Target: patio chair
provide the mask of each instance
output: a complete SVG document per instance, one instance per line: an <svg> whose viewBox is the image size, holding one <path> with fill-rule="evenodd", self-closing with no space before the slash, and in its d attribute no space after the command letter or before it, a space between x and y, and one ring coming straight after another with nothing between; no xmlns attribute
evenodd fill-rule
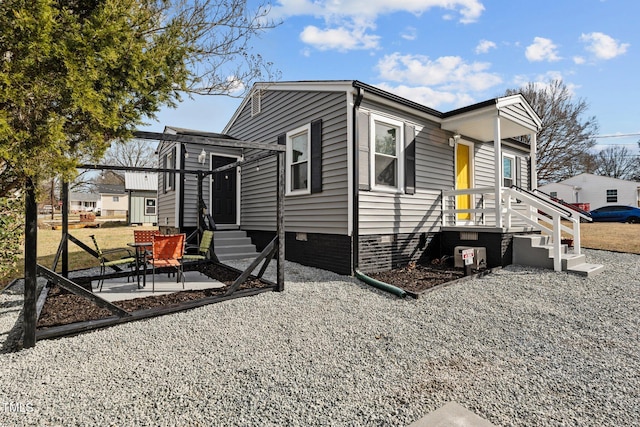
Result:
<svg viewBox="0 0 640 427"><path fill-rule="evenodd" d="M161 234L159 230L134 230L134 241L136 244L145 243L149 242L149 245L142 246L137 249L140 254L144 254L148 257L152 256L151 255L152 249L153 236Z"/></svg>
<svg viewBox="0 0 640 427"><path fill-rule="evenodd" d="M188 245L186 250L197 248L197 254L184 254L183 259L190 261L199 261L211 258L210 257L210 250L213 242L214 232L210 230L204 230L202 236L199 247L195 245L191 246Z"/></svg>
<svg viewBox="0 0 640 427"><path fill-rule="evenodd" d="M125 248L117 248L104 250L100 248L95 235L90 235L96 249L96 250L100 264L100 277L98 280L97 287L101 293L104 282L104 278L107 267L111 267L123 265L127 266L132 270L136 260L135 258L129 250ZM110 260L105 255L120 254L124 254L126 251L127 255L118 259ZM126 277L128 282L131 273Z"/></svg>
<svg viewBox="0 0 640 427"><path fill-rule="evenodd" d="M182 266L182 260L184 253L186 234L161 235L153 235L152 256L147 260L152 266L152 292L155 292L155 272L156 268L175 268L177 273L177 278L176 282L182 281L183 290L185 286L184 272Z"/></svg>

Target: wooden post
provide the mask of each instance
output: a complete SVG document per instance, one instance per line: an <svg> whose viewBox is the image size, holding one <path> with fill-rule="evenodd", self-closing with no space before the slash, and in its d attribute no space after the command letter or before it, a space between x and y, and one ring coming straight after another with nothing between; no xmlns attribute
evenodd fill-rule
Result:
<svg viewBox="0 0 640 427"><path fill-rule="evenodd" d="M69 265L68 260L68 218L69 196L69 189L67 181L63 181L61 190L62 212L62 233L63 237L62 246L62 276L68 279L68 269Z"/></svg>
<svg viewBox="0 0 640 427"><path fill-rule="evenodd" d="M284 274L285 252L285 227L284 222L285 206L284 202L285 188L285 163L284 152L278 152L277 157L277 221L276 228L278 240L277 265L277 286L276 290L280 292L284 290L284 282L285 278Z"/></svg>
<svg viewBox="0 0 640 427"><path fill-rule="evenodd" d="M23 312L24 320L23 325L24 331L23 344L24 348L30 348L35 346L36 340L36 318L37 314L36 305L37 273L36 269L37 261L37 207L35 193L35 184L31 178L27 178L25 186L26 193L25 214L25 238L24 251L25 255L24 272L24 304Z"/></svg>

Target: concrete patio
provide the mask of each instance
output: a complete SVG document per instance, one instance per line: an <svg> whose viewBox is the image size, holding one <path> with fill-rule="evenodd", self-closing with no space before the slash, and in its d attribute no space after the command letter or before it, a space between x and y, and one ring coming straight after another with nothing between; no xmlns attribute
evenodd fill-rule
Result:
<svg viewBox="0 0 640 427"><path fill-rule="evenodd" d="M153 296L168 294L185 290L198 290L224 287L224 284L197 271L189 271L185 272L185 285L183 290L182 282L176 282L175 272L170 278L167 274L155 274L155 292L152 292L152 278L150 270L146 278L146 286L139 289L135 276L131 277L128 282L126 277L105 280L102 291L98 291L95 280L92 284L94 292L99 296L111 302ZM139 285L142 286L142 277Z"/></svg>

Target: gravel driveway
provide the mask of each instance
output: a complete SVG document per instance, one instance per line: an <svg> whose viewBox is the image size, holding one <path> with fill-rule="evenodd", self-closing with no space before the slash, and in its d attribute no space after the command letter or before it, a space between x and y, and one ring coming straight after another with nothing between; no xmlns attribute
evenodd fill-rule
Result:
<svg viewBox="0 0 640 427"><path fill-rule="evenodd" d="M497 425L514 426L630 426L640 421L640 256L599 251L586 251L589 262L605 264L606 271L590 280L568 274L511 266L494 274L439 289L418 300L402 300L340 275L288 263L286 290L220 303L178 314L122 325L69 338L39 342L35 348L15 353L0 354L0 425L128 425L323 426L405 426L452 400ZM9 317L17 311L20 296L0 294L0 333L4 333Z"/></svg>

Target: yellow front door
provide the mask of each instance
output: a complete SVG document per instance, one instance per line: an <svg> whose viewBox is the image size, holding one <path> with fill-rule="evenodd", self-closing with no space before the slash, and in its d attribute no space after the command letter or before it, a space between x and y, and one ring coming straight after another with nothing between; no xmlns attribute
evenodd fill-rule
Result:
<svg viewBox="0 0 640 427"><path fill-rule="evenodd" d="M457 144L456 149L456 190L470 189L471 185L470 147L463 144ZM456 198L456 209L471 209L471 195L458 195ZM465 220L467 221L471 219L471 213L457 213L457 220Z"/></svg>

